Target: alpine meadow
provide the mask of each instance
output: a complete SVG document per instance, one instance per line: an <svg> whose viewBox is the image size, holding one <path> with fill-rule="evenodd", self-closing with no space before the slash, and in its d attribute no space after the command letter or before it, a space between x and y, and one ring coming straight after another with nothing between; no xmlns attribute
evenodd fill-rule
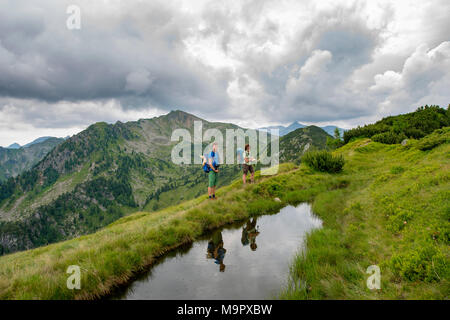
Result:
<svg viewBox="0 0 450 320"><path fill-rule="evenodd" d="M2 0L0 7L0 309L20 317L24 311L63 317L67 314L130 316L132 311L171 319L258 318L286 318L311 312L320 318L331 311L334 317L365 316L355 306L380 316L407 317L420 309L436 315L450 300L450 0L268 0L202 1L178 0L76 0Z"/></svg>
<svg viewBox="0 0 450 320"><path fill-rule="evenodd" d="M276 176L261 177L257 172L255 185L243 186L238 179L218 190L218 201L211 204L201 196L160 210L148 210L144 201L140 208L136 203L139 193L133 194L131 184L128 193L113 190L124 186L124 180L113 180L110 193L120 195L108 200L119 208L137 208L135 213L107 216L110 211L103 210L106 220L92 229L104 228L92 234L22 252L4 255L0 260L1 266L0 298L8 299L89 299L108 295L114 288L127 282L136 274L152 265L161 255L185 243L194 241L209 230L254 216L276 213L281 207L307 202L312 203L314 212L323 220L323 228L308 235L306 252L298 256L291 266L289 286L280 289L280 298L289 299L444 299L448 296L449 281L450 199L449 189L450 111L435 106L418 109L415 113L384 119L372 127L382 124L382 130L394 136L408 134L401 131L404 118L415 118L416 127L407 127L420 136L417 140L411 136L400 144L378 142L366 137L365 129L357 128L346 132L344 137L353 136L345 145L332 151L329 158L314 150L304 153L293 143L299 161L282 163ZM103 161L96 165L74 162L78 168L69 176L86 188L99 181L109 181L95 172L102 166L104 171L115 170L114 177L123 177L119 160L144 158L144 154L130 150L131 156L110 160L110 167L105 166L104 154L98 153L95 158ZM81 291L70 291L65 288L66 267L77 263L84 271ZM377 263L383 271L382 291L371 291L366 286L365 268ZM96 211L83 210L81 206L78 219L74 219L66 201L58 206L55 201L55 211L48 210L48 216L64 217L64 209L70 212L72 225L62 225L78 229L84 212L95 216ZM2 184L2 190L16 186L11 198L3 200L2 205L8 207L10 200L26 196L26 190L19 189L21 176ZM138 142L138 135L131 130L120 132L128 137L122 147L112 144L118 150L135 145L146 151ZM342 157L340 170L322 168L318 163L326 163ZM63 197L76 196L84 190L76 187ZM66 181L64 177L56 177L50 186ZM3 234L7 234L9 224L2 222ZM38 168L46 162L46 158L33 169L39 177ZM106 131L108 126L97 124L87 130L99 127ZM58 146L50 155L62 154ZM169 114L168 119L180 116L178 112ZM315 161L301 159L322 157ZM32 171L25 173L25 177L32 176ZM136 159L136 169L139 173L139 163ZM138 129L140 122L131 124ZM117 128L132 126L119 124ZM81 175L90 182L82 182Z"/></svg>

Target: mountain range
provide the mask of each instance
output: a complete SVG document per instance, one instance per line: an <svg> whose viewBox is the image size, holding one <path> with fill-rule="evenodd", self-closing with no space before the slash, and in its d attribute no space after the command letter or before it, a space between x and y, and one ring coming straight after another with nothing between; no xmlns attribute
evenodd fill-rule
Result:
<svg viewBox="0 0 450 320"><path fill-rule="evenodd" d="M21 148L20 144L16 143L14 143L5 148L8 149L17 149Z"/></svg>
<svg viewBox="0 0 450 320"><path fill-rule="evenodd" d="M61 138L49 137L43 137L37 139L32 142L27 144L22 147L17 144L18 148L12 147L4 148L0 147L0 182L16 176L21 173L31 168L36 164L50 151L65 140Z"/></svg>
<svg viewBox="0 0 450 320"><path fill-rule="evenodd" d="M291 132L300 128L302 128L309 127L297 121L294 122L287 126L277 125L279 126L271 126L259 128L258 130L261 130L268 131L272 129L277 129L279 130L279 134L280 136L284 136ZM345 130L336 126L331 125L327 125L329 126L319 127L322 129L327 133L332 136L334 136L334 132L336 128L338 128L342 137Z"/></svg>
<svg viewBox="0 0 450 320"><path fill-rule="evenodd" d="M199 165L175 165L171 160L171 151L176 142L171 142L171 134L175 129L184 128L193 134L194 121L202 121L204 130L215 128L224 133L226 129L236 129L241 128L234 124L209 122L182 111L173 111L163 116L124 123L109 124L101 122L92 125L85 130L63 141L56 141L52 138L17 150L5 150L9 152L18 152L35 148L43 143L55 142L55 146L37 163L30 169L0 184L0 254L31 248L93 232L113 222L123 216L139 210L154 211L198 196L205 193L207 177ZM293 132L279 141L283 151L290 156L285 158L291 160L302 153L307 143L318 148L323 147L327 134L319 127L306 127ZM241 174L239 166L222 165L219 186L228 184Z"/></svg>

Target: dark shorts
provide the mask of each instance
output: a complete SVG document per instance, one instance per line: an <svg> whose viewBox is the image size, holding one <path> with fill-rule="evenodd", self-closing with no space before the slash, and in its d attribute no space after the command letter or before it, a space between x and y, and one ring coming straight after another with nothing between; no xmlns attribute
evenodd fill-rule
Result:
<svg viewBox="0 0 450 320"><path fill-rule="evenodd" d="M254 173L254 170L253 165L243 164L243 173L246 174L249 172L252 173Z"/></svg>

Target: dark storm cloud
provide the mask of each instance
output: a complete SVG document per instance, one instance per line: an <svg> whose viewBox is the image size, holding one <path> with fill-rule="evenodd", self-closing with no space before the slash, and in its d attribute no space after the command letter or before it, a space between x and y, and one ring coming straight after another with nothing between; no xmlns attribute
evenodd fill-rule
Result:
<svg viewBox="0 0 450 320"><path fill-rule="evenodd" d="M223 104L227 102L225 91L226 85L218 71L209 69L198 63L186 60L183 54L182 34L189 26L188 17L175 12L170 8L153 5L143 6L138 12L134 6L124 6L118 17L113 16L108 21L108 12L94 11L87 5L82 6L82 30L68 30L65 26L65 20L68 16L65 11L69 2L63 1L56 5L52 0L30 5L27 1L7 1L0 13L1 28L0 39L0 95L17 98L42 100L48 102L90 100L116 98L126 102L136 102L135 107L153 105L166 107L176 105L184 105L188 107L200 107L212 104Z"/></svg>
<svg viewBox="0 0 450 320"><path fill-rule="evenodd" d="M447 105L449 99L450 45L448 35L450 2L443 0L435 2L417 1L414 5L401 1L391 2L382 0L364 3L357 1L290 1L248 0L227 2L211 1L107 1L3 0L0 10L0 123L4 128L11 122L42 128L60 128L87 125L95 121L129 120L148 109L160 113L173 109L183 109L208 119L287 123L296 120L313 122L334 121L355 124L357 119L410 111L422 103ZM81 30L66 29L67 5L78 4L81 8Z"/></svg>

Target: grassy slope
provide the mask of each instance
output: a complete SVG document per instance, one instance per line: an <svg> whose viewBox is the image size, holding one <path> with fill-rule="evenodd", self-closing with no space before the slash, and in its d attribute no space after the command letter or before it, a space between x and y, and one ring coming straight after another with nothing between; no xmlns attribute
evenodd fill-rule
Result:
<svg viewBox="0 0 450 320"><path fill-rule="evenodd" d="M0 299L53 299L92 298L107 294L114 285L126 282L137 271L151 264L157 256L185 242L194 240L206 230L256 214L275 213L284 205L312 201L315 212L324 220L324 228L308 236L308 249L306 255L297 257L292 267L291 284L282 294L283 298L448 298L448 267L442 268L442 261L448 265L449 201L449 143L426 152L397 145L384 145L366 140L358 140L338 150L348 159L343 173L335 175L314 172L303 165L298 168L290 164L282 165L278 176L262 178L257 176L257 184L243 187L239 181L218 190L219 200L211 203L200 198L153 213L140 212L123 218L94 234L36 249L0 257ZM400 270L395 269L422 248L432 248L431 261L424 261L424 267L434 266L423 280L409 280L408 265ZM382 291L371 291L366 288L366 267L376 263L381 267ZM67 266L76 264L82 268L82 289L73 291L66 288ZM276 195L282 199L281 204L272 200Z"/></svg>
<svg viewBox="0 0 450 320"><path fill-rule="evenodd" d="M344 171L340 176L349 183L348 187L316 194L313 206L314 212L324 220L324 228L308 236L306 253L297 257L291 269L290 286L285 289L280 297L290 299L449 299L449 276L450 191L449 187L450 147L448 143L428 152L396 145L383 145L366 139L354 142L338 150L348 159ZM365 285L368 276L365 272L368 265L378 265L381 269L381 290L370 291Z"/></svg>

